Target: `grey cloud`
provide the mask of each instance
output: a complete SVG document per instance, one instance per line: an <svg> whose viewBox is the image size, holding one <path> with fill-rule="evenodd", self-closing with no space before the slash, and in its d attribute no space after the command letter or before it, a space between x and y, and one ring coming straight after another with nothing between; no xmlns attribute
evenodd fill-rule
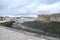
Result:
<svg viewBox="0 0 60 40"><path fill-rule="evenodd" d="M18 15L18 14L22 14L23 13L25 15L25 14L32 14L31 12L33 12L35 14L36 11L39 11L38 7L42 6L42 5L47 5L47 6L60 1L60 0L10 0L5 2L5 3L3 3L3 5L2 4L0 5L0 11L6 11L6 13L5 14L15 15L16 14ZM27 11L24 13L25 10ZM47 5L47 4L49 4ZM9 1L10 1L10 2ZM7 2L7 3L6 3ZM49 9L49 8L48 9ZM53 8L52 8L53 9ZM45 10L45 9L44 10ZM21 12L20 12L21 11Z"/></svg>
<svg viewBox="0 0 60 40"><path fill-rule="evenodd" d="M60 0L47 0L47 4L52 4L58 2L60 2Z"/></svg>
<svg viewBox="0 0 60 40"><path fill-rule="evenodd" d="M0 11L6 10L4 9L7 8L3 5L0 5Z"/></svg>

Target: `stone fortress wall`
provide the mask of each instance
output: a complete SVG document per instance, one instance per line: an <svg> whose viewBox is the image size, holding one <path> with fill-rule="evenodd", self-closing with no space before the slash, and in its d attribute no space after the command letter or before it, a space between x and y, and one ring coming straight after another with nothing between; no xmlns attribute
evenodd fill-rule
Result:
<svg viewBox="0 0 60 40"><path fill-rule="evenodd" d="M45 15L41 14L43 15L38 14L38 16L36 20L34 21L42 21L47 22L51 21L56 22L60 22L60 13L56 13L56 14L49 15Z"/></svg>

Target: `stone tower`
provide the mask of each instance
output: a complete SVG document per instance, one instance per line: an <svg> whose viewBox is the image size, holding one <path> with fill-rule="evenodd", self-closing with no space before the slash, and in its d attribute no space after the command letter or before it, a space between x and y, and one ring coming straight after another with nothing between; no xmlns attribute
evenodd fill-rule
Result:
<svg viewBox="0 0 60 40"><path fill-rule="evenodd" d="M46 22L50 20L50 16L46 14L48 14L48 12L46 11L39 11L37 21L42 21Z"/></svg>

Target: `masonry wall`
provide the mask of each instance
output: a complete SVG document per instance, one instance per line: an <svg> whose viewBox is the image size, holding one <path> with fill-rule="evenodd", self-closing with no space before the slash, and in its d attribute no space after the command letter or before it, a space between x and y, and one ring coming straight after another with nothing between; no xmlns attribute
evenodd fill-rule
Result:
<svg viewBox="0 0 60 40"><path fill-rule="evenodd" d="M36 21L50 21L49 18L50 20L50 16L46 15L38 15L38 19L37 17Z"/></svg>
<svg viewBox="0 0 60 40"><path fill-rule="evenodd" d="M50 20L51 21L60 22L60 17L54 16L52 17L51 15Z"/></svg>
<svg viewBox="0 0 60 40"><path fill-rule="evenodd" d="M56 22L60 22L60 16L56 14L57 15L53 14L55 15L38 15L38 19L37 17L36 21L51 21Z"/></svg>

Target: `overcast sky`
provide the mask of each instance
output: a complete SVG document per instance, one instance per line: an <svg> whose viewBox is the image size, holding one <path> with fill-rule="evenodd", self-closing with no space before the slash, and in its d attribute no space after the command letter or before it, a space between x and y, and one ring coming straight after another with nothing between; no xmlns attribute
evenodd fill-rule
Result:
<svg viewBox="0 0 60 40"><path fill-rule="evenodd" d="M28 14L33 15L39 14L38 13L38 11L49 11L49 14L56 13L56 12L60 12L60 0L0 0L0 15L12 15L10 16L15 15L30 15ZM43 14L48 14L46 13L45 13Z"/></svg>

